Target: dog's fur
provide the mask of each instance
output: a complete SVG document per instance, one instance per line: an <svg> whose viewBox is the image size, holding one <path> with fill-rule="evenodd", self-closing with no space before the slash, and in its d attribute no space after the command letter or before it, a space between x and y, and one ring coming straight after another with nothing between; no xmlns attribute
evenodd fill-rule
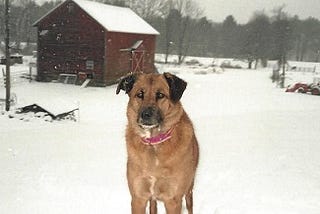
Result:
<svg viewBox="0 0 320 214"><path fill-rule="evenodd" d="M126 141L128 157L127 166L127 177L129 189L132 197L131 205L133 214L145 214L148 201L150 202L149 208L151 214L157 213L157 209L156 200L163 201L166 209L167 214L181 214L182 204L182 199L185 195L186 204L189 214L193 214L193 198L192 194L195 174L198 162L199 152L198 145L192 124L188 116L181 105L180 99L186 87L187 83L176 76L168 73L162 74L134 74L124 77L120 82L117 89L117 94L123 89L129 96L129 102L127 108L127 113L128 123L126 131ZM146 145L142 139L146 137L153 137L166 132L170 129L171 138L157 145Z"/></svg>

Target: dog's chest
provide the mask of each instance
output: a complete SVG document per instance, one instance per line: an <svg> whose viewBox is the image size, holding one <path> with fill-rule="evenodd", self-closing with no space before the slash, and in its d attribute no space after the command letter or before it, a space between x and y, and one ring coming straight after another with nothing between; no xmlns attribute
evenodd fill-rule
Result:
<svg viewBox="0 0 320 214"><path fill-rule="evenodd" d="M155 167L158 167L159 165L159 151L158 146L151 146L153 151L151 155L153 156L153 163Z"/></svg>
<svg viewBox="0 0 320 214"><path fill-rule="evenodd" d="M140 158L137 160L139 164L143 163L144 167L142 167L146 170L157 170L156 167L157 169L160 165L160 161L164 162L166 161L162 161L163 158L160 150L157 145L153 146L151 145L146 148L145 147L144 151L139 153Z"/></svg>
<svg viewBox="0 0 320 214"><path fill-rule="evenodd" d="M146 164L143 170L144 177L148 180L147 181L149 187L149 191L153 196L156 195L156 184L159 183L159 179L160 180L168 174L166 169L160 159L157 146L151 146L147 149L150 150L146 153L149 153L144 157L146 158L143 162L147 163Z"/></svg>
<svg viewBox="0 0 320 214"><path fill-rule="evenodd" d="M135 192L140 196L145 196L161 200L165 198L169 198L173 196L175 193L177 189L178 185L178 180L174 177L169 177L150 175L143 175L145 176L137 177L135 180L135 189L139 191Z"/></svg>

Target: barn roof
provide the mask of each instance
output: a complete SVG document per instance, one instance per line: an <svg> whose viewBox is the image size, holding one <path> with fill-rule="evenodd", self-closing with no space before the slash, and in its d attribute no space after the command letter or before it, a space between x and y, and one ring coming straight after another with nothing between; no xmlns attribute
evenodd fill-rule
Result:
<svg viewBox="0 0 320 214"><path fill-rule="evenodd" d="M144 20L129 8L114 6L86 0L66 0L57 6L57 7L50 11L44 16L34 23L36 26L43 19L49 15L57 8L63 4L67 2L73 2L76 4L108 31L128 33L149 34L153 35L157 35L160 33L156 30Z"/></svg>

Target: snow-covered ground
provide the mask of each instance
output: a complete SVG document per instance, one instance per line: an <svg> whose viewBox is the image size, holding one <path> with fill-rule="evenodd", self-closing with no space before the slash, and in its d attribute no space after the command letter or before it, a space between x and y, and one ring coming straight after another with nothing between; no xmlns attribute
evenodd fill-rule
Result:
<svg viewBox="0 0 320 214"><path fill-rule="evenodd" d="M159 71L174 72L189 83L181 101L194 123L201 149L201 157L196 179L194 194L194 208L196 214L320 214L320 97L305 94L285 93L283 89L277 88L270 80L271 69L249 70L236 70L226 69L222 72L209 72L212 59L203 59L204 66L176 66L158 65ZM47 122L33 117L28 123L17 118L9 119L7 113L0 116L0 213L29 214L69 214L130 213L130 198L126 181L126 156L124 132L126 122L125 111L128 99L126 95L115 95L116 86L101 88L82 88L78 86L53 83L42 83L25 81L15 85L11 90L17 94L19 106L36 103L50 106L48 110L58 109L64 107L80 107L80 122L62 121ZM313 78L309 72L298 77L307 81ZM0 87L0 99L4 94L4 89ZM13 71L20 66L12 66ZM162 205L160 213L164 213Z"/></svg>

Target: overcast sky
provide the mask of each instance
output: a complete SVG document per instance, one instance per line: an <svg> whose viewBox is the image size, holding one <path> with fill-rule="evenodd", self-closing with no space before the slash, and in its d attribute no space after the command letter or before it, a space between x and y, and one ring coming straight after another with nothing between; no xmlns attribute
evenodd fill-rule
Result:
<svg viewBox="0 0 320 214"><path fill-rule="evenodd" d="M195 0L205 12L205 15L210 19L215 22L222 22L226 16L230 15L234 16L238 23L245 23L249 20L253 13L253 12L258 10L260 11L264 9L267 14L270 15L273 8L286 4L284 11L289 13L291 15L298 15L302 20L311 16L320 19L320 0Z"/></svg>
<svg viewBox="0 0 320 214"><path fill-rule="evenodd" d="M274 8L285 4L286 6L284 10L291 15L298 15L302 20L311 16L320 19L320 0L193 0L199 3L200 7L204 10L206 16L210 19L215 22L221 22L229 15L233 15L238 23L246 23L251 17L256 10L260 11L264 9L267 14L269 15L273 14L271 12ZM45 0L35 0L38 2L42 2Z"/></svg>

